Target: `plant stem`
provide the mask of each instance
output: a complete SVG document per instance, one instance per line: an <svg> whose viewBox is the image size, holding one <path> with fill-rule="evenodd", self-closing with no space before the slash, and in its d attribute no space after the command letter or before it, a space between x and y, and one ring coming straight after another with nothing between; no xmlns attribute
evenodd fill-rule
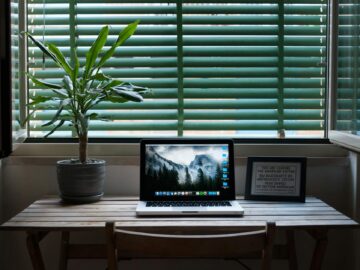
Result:
<svg viewBox="0 0 360 270"><path fill-rule="evenodd" d="M79 135L79 158L81 163L86 163L87 159L87 148L88 136L86 131L84 134Z"/></svg>

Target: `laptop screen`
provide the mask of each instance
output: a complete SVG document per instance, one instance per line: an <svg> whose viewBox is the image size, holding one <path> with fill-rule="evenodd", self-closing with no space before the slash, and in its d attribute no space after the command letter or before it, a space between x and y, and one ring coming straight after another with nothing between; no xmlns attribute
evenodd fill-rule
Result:
<svg viewBox="0 0 360 270"><path fill-rule="evenodd" d="M141 148L141 200L213 200L234 199L233 150L232 142L228 140L157 140L159 141L143 140Z"/></svg>

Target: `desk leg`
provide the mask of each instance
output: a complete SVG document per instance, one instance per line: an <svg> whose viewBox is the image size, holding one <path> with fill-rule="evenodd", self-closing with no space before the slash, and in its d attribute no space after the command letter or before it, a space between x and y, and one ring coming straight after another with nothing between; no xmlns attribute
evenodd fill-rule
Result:
<svg viewBox="0 0 360 270"><path fill-rule="evenodd" d="M67 270L68 254L68 249L70 236L70 232L64 231L61 236L60 256L59 266L59 270Z"/></svg>
<svg viewBox="0 0 360 270"><path fill-rule="evenodd" d="M324 230L314 230L308 231L312 237L316 240L316 245L313 254L311 265L311 270L320 270L322 265L327 245L328 241L327 234L328 234L328 230L326 229L322 229Z"/></svg>
<svg viewBox="0 0 360 270"><path fill-rule="evenodd" d="M295 239L295 235L294 237L295 231L293 230L287 230L286 232L287 244L289 260L289 269L292 270L298 270L297 256L296 252Z"/></svg>
<svg viewBox="0 0 360 270"><path fill-rule="evenodd" d="M47 235L47 232L27 232L27 238L26 240L27 244L27 248L31 259L32 265L34 270L45 270L44 262L43 261L41 251L39 245L40 241Z"/></svg>

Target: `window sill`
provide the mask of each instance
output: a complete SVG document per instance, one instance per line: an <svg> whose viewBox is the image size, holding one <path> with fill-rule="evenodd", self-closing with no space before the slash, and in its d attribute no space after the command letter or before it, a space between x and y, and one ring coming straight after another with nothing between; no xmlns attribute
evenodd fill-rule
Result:
<svg viewBox="0 0 360 270"><path fill-rule="evenodd" d="M235 143L235 158L245 158L251 156L282 156L305 157L311 157L315 158L320 157L348 157L348 151L338 146L331 144L304 144L283 143L279 144L271 143ZM27 157L77 157L78 145L77 143L23 143L16 146L14 151L10 156ZM89 143L89 156L98 157L138 157L140 152L139 143Z"/></svg>
<svg viewBox="0 0 360 270"><path fill-rule="evenodd" d="M337 131L331 130L329 133L329 138L331 142L337 145L339 145L346 148L350 150L352 150L358 153L360 153L360 136L357 136L352 134L348 134L344 132Z"/></svg>

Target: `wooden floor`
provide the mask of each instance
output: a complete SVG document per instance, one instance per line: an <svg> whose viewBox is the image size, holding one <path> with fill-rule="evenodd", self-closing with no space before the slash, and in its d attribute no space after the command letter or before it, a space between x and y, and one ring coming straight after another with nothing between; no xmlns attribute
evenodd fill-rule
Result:
<svg viewBox="0 0 360 270"><path fill-rule="evenodd" d="M152 230L157 227L166 227L173 228L180 227L186 230L186 227L210 227L214 229L224 227L237 229L247 227L262 227L268 221L275 221L277 228L306 229L323 227L331 228L356 227L358 224L329 205L316 198L308 197L305 203L273 202L248 201L238 198L240 203L245 211L244 216L240 217L190 217L136 217L135 210L138 200L136 197L106 197L97 203L78 205L70 205L64 204L57 198L48 198L37 201L25 209L0 227L3 230L49 230L53 231L60 230L81 230L86 229L103 230L106 221L115 221L117 227L128 228L133 228L140 227L144 229L148 228Z"/></svg>

